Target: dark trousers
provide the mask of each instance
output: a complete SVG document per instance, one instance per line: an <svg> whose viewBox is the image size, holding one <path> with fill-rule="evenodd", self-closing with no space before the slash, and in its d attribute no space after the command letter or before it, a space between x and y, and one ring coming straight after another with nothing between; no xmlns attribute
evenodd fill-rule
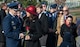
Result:
<svg viewBox="0 0 80 47"><path fill-rule="evenodd" d="M0 47L5 47L5 43L4 42L0 42Z"/></svg>
<svg viewBox="0 0 80 47"><path fill-rule="evenodd" d="M56 46L57 41L56 34L54 33L49 33L47 38L46 47L56 47L57 45Z"/></svg>

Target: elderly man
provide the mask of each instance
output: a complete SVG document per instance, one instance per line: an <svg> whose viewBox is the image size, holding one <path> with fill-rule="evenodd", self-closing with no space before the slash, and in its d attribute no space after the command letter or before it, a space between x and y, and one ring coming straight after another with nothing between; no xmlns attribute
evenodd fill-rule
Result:
<svg viewBox="0 0 80 47"><path fill-rule="evenodd" d="M65 19L66 19L67 16L72 16L69 11L69 10L68 6L64 6L63 9L63 16L61 18L61 26L63 24ZM73 16L73 22L76 23L76 18L77 17Z"/></svg>
<svg viewBox="0 0 80 47"><path fill-rule="evenodd" d="M20 34L21 29L21 25L18 18L17 18L16 14L18 7L18 3L17 2L13 2L8 5L9 9L9 13L7 15L4 19L2 24L5 37L6 37L6 47L21 47L19 45L20 37L23 38L25 36L22 34Z"/></svg>

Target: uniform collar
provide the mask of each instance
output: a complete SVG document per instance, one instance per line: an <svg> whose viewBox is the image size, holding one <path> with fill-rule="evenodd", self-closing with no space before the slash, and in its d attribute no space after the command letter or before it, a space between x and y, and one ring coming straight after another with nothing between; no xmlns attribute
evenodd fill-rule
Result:
<svg viewBox="0 0 80 47"><path fill-rule="evenodd" d="M13 17L15 17L10 11L9 14Z"/></svg>
<svg viewBox="0 0 80 47"><path fill-rule="evenodd" d="M46 13L46 11L42 11L42 13Z"/></svg>

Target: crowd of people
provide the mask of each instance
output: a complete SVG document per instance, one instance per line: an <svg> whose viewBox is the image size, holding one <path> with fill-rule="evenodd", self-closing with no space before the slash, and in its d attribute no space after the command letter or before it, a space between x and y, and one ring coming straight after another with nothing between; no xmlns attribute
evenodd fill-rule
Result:
<svg viewBox="0 0 80 47"><path fill-rule="evenodd" d="M80 25L79 21L77 22L76 23L76 18L69 13L69 9L68 6L59 6L56 4L52 4L51 3L50 8L51 9L47 10L47 6L46 2L42 2L36 5L36 6L31 5L27 6L29 7L23 8L22 4L16 1L15 3L15 1L8 4L4 3L1 4L0 17L0 47L39 47L43 46L50 47L58 47L56 46L63 47L80 47L80 41L79 43L80 39L79 41L80 36L79 38L80 32L79 33L80 29Z"/></svg>

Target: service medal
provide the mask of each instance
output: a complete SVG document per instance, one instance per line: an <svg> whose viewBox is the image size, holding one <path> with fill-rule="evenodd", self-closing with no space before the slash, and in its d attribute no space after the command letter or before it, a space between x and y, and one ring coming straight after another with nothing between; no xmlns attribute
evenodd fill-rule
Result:
<svg viewBox="0 0 80 47"><path fill-rule="evenodd" d="M14 21L11 21L12 25L14 25Z"/></svg>
<svg viewBox="0 0 80 47"><path fill-rule="evenodd" d="M16 28L16 26L13 26L14 31Z"/></svg>
<svg viewBox="0 0 80 47"><path fill-rule="evenodd" d="M35 22L35 20L31 21L34 22Z"/></svg>

